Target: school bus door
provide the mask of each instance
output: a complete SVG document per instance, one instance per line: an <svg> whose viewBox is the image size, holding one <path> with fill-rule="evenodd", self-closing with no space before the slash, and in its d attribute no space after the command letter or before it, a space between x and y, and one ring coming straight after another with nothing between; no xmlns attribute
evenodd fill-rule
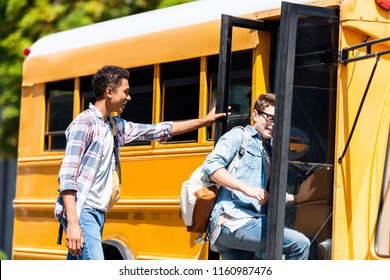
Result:
<svg viewBox="0 0 390 280"><path fill-rule="evenodd" d="M337 76L337 60L338 10L331 8L326 8L282 2L280 23L275 29L275 22L265 22L222 16L218 81L217 102L216 106L217 112L227 112L229 96L229 82L231 47L231 30L233 26L269 31L273 37L278 30L277 44L271 43L276 51L276 60L270 62L270 70L275 69L274 73L270 72L270 86L268 90L276 93L276 104L274 134L273 138L272 165L270 195L268 214L268 227L267 242L265 259L282 259L283 231L285 224L285 216L287 181L289 163L291 122L294 104L298 103L294 100L300 97L305 101L309 100L317 106L324 106L316 102L314 95L307 97L311 92L301 92L308 88L298 84L297 79L302 75L298 71L296 64L300 63L297 51L303 44L316 44L316 40L302 42L297 39L297 34L302 35L301 23L310 24L319 20L325 22L320 26L325 26L329 38L327 42L329 49L325 52L327 57L325 58L315 56L315 59L329 59L326 63L327 73L323 78L314 79L317 83L312 87L315 93L321 96L328 104L322 122L326 122L327 130L322 133L323 138L327 138L324 154L318 164L322 166L333 164L334 138L335 94L334 84ZM227 128L227 118L215 122L215 143ZM328 85L318 85L325 80L330 81ZM312 123L314 128L319 124ZM277 67L271 67L273 62ZM274 51L271 49L270 57ZM310 55L308 52L303 55Z"/></svg>

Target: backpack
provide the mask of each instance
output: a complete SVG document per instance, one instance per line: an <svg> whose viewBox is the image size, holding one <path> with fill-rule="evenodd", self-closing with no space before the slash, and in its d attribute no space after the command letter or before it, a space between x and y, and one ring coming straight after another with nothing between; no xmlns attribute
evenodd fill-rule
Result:
<svg viewBox="0 0 390 280"><path fill-rule="evenodd" d="M202 164L192 173L189 179L182 183L180 202L180 213L188 232L192 232L199 233L199 237L208 232L209 219L217 197L219 185L209 179L209 177L202 172ZM248 143L251 136L245 128L241 126L236 127L244 130L243 139L239 150L232 162L229 164L228 171L230 174L234 175L237 169L239 160L244 154Z"/></svg>

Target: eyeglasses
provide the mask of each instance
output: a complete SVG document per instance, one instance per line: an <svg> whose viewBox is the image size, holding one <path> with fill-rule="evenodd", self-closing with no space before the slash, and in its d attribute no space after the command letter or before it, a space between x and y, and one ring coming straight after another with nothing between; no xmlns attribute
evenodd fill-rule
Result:
<svg viewBox="0 0 390 280"><path fill-rule="evenodd" d="M259 114L263 115L266 121L266 122L270 123L274 123L274 115L267 113L262 111L256 110Z"/></svg>

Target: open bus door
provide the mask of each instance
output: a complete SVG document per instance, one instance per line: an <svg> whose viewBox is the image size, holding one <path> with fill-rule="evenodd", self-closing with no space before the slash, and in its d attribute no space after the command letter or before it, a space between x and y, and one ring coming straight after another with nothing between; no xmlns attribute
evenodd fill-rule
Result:
<svg viewBox="0 0 390 280"><path fill-rule="evenodd" d="M299 120L293 116L293 104L301 104L318 93L318 99L312 103L306 102L309 106L302 106L308 115L307 107L312 107L313 114L322 107L326 107L327 109L317 123L313 122L316 118L307 115L305 122L313 128L309 130L317 130L313 133L322 135L316 141L324 143L317 150L324 150L324 157L309 156L304 162L325 166L329 165L333 166L334 156L334 145L336 97L338 21L339 23L338 9L316 7L282 2L275 80L276 104L273 149L271 178L270 201L268 212L269 223L268 227L266 259L282 259L283 231L285 224L285 212L286 188L288 184L290 149L291 130L292 124L297 128ZM330 209L328 214L322 226L329 222L332 213ZM310 77L314 73L322 74L322 78ZM327 126L326 131L320 132L317 127ZM333 183L328 179L327 187L331 190ZM304 131L306 135L310 135L309 131ZM323 84L323 80L330 82ZM327 193L328 197L331 197L331 193ZM312 92L305 93L307 89ZM318 42L321 37L323 42ZM325 99L321 103L321 97Z"/></svg>
<svg viewBox="0 0 390 280"><path fill-rule="evenodd" d="M265 259L282 259L283 232L285 224L286 194L288 183L289 162L291 157L290 144L292 126L300 126L303 131L308 126L310 131L297 134L315 138L310 150L318 150L303 160L305 166L325 166L329 172L328 177L333 169L335 106L337 73L338 9L316 7L282 2L280 25L275 27L275 22L264 22L224 16L222 18L219 66L218 71L217 112L228 112L231 47L232 39L231 33L232 27L248 28L260 30L268 30L275 39L275 32L279 32L277 43L271 42L271 54L270 76L275 78L270 80L269 92L276 92L275 124L273 137L272 168L270 182L270 197L268 213L268 226L267 243L265 255ZM315 231L309 239L314 240L329 223L332 211L330 206L332 202L330 198L324 220L317 228L308 230L308 234ZM227 118L216 121L215 132L215 144L223 133L227 132L228 122ZM327 196L331 198L332 178L327 180ZM293 111L297 104L312 108L310 112L304 109ZM276 49L276 62L271 57ZM310 77L315 73L319 75ZM277 67L272 67L273 62ZM276 69L274 74L271 69Z"/></svg>
<svg viewBox="0 0 390 280"><path fill-rule="evenodd" d="M221 22L221 26L220 49L218 67L216 107L216 112L228 112L229 103L231 94L229 93L232 86L231 79L232 48L233 31L233 27L240 28L245 28L254 30L269 31L265 26L263 21L235 17L227 15L222 15ZM228 129L229 115L228 117L218 119L215 123L215 144L218 140ZM218 259L220 255L210 250L209 251L208 259ZM251 99L245 91L243 91L237 97L243 99ZM250 106L248 112L246 112L246 122L249 123L250 113ZM250 70L252 67L252 63L246 67ZM241 125L245 125L245 123L240 123Z"/></svg>
<svg viewBox="0 0 390 280"><path fill-rule="evenodd" d="M231 82L230 80L231 76L232 51L233 27L243 28L266 31L266 29L263 21L253 20L226 15L222 15L221 22L221 27L220 48L218 68L218 77L217 90L216 111L219 112L228 112ZM228 121L229 117L218 119L215 124L215 144L221 136L228 130ZM249 70L253 65L248 65Z"/></svg>

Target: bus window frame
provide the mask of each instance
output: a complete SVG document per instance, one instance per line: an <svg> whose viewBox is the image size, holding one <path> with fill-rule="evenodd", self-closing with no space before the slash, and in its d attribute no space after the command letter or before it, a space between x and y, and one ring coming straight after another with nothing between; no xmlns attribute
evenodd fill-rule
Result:
<svg viewBox="0 0 390 280"><path fill-rule="evenodd" d="M193 58L171 62L160 65L160 75L159 75L161 87L161 121L177 121L187 119L198 118L201 100L200 90L201 92L201 57ZM167 90L173 89L173 94L177 94L177 87L188 87L186 86L198 88L196 94L191 92L184 92L183 94L188 97L192 96L197 99L198 108L195 111L193 116L179 117L174 119L166 116L167 99ZM176 136L166 143L170 145L175 144L198 143L199 135L199 131L197 130ZM175 77L169 77L172 75L172 71L176 72L178 67L187 66L196 63L198 64L198 68L196 72L191 69L190 71L190 75L179 75L175 74ZM185 112L190 111L186 109Z"/></svg>
<svg viewBox="0 0 390 280"><path fill-rule="evenodd" d="M62 136L65 138L65 132L66 128L62 130L50 130L49 128L53 121L51 111L53 103L63 100L68 101L67 99L71 99L72 103L71 109L73 118L78 109L74 105L74 100L76 88L75 87L75 79L65 79L67 80L56 81L46 84L44 88L45 94L45 102L46 106L45 111L46 116L45 117L44 143L44 152L56 152L65 150L65 146L60 148L52 148L53 142L53 137ZM73 89L68 91L66 90L62 90L54 89L54 91L61 91L61 93L65 92L68 94L61 94L54 96L49 96L53 89L48 88L48 84L63 83L71 83L72 81Z"/></svg>
<svg viewBox="0 0 390 280"><path fill-rule="evenodd" d="M130 96L131 100L124 110L119 116L127 121L138 123L142 123L149 124L153 123L154 115L154 106L156 106L155 85L156 74L155 65L146 65L140 67L130 68L126 69L130 72L129 82L130 88ZM150 103L146 104L147 109L150 109L150 111L144 111L143 114L135 114L136 110L133 110L134 106L136 106L136 101L140 95L148 95L147 97ZM136 148L149 149L154 145L152 140L135 140L125 144L123 147L125 149L133 147ZM139 77L140 74L143 78L141 79L142 83L138 84L138 80L134 78L134 76Z"/></svg>

